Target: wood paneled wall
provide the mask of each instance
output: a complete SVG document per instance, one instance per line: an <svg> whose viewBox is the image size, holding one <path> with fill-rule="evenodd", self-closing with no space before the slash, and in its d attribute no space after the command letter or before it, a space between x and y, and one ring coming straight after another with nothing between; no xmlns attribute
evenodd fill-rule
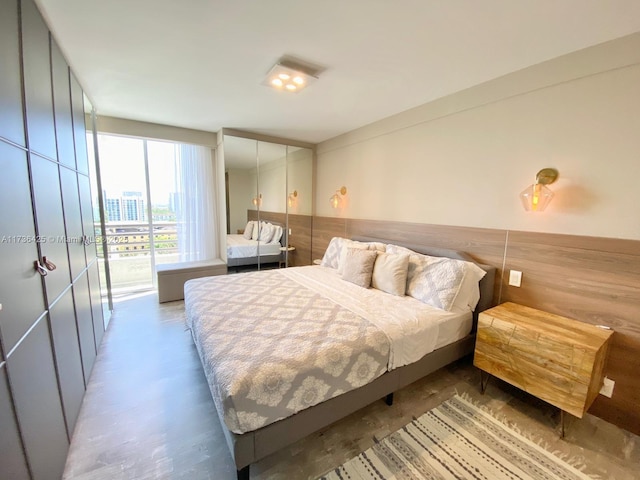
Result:
<svg viewBox="0 0 640 480"><path fill-rule="evenodd" d="M640 368L640 241L475 228L324 217L313 217L312 255L314 259L321 258L332 236L354 237L359 235L383 238L400 242L432 245L466 252L479 262L492 265L498 269L494 297L495 304L510 301L576 319L590 324L611 326L615 332L605 374L616 382L613 397L609 399L600 395L588 412L640 435L640 376L635 374ZM503 273L513 269L523 271L522 284L520 288L508 286L508 276Z"/></svg>

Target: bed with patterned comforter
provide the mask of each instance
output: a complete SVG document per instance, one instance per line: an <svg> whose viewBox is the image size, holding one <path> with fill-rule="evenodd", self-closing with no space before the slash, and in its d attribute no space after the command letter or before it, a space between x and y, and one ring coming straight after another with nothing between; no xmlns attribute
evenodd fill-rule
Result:
<svg viewBox="0 0 640 480"><path fill-rule="evenodd" d="M418 359L436 347L439 326L446 320L461 314L434 309L410 297L397 297L372 289L365 289L341 280L334 270L318 266L310 266L195 279L185 283L185 299L187 323L192 332L215 403L230 431L239 434L255 430L370 382L390 370Z"/></svg>

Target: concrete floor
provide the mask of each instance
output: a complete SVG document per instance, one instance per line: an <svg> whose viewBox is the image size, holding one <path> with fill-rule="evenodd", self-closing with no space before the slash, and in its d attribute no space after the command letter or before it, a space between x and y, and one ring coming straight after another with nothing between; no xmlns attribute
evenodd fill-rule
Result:
<svg viewBox="0 0 640 480"><path fill-rule="evenodd" d="M118 302L95 364L68 455L64 479L190 479L235 480L235 467L227 448L196 350L184 322L184 307L182 301L158 305L155 292ZM484 396L479 394L479 374L468 360L455 363L396 393L392 408L379 401L333 425L251 466L251 479L296 479L315 478L371 446L374 435L380 439L458 392L464 392L534 440L583 466L586 472L604 479L640 479L640 438L590 415L580 420L568 415L566 439L558 439L559 410L492 378Z"/></svg>

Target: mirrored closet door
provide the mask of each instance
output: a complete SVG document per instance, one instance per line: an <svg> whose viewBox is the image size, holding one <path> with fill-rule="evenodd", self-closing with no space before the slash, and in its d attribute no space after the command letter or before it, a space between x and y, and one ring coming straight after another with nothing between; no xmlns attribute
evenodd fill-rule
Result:
<svg viewBox="0 0 640 480"><path fill-rule="evenodd" d="M223 142L227 207L227 264L231 270L245 270L311 264L312 169L313 159L313 149L225 134Z"/></svg>

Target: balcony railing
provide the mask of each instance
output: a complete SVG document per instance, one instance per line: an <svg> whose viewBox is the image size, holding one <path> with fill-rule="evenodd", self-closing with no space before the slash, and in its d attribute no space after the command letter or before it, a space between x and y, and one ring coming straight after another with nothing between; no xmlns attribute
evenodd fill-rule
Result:
<svg viewBox="0 0 640 480"><path fill-rule="evenodd" d="M106 246L108 250L111 282L114 293L148 289L153 288L154 282L154 275L151 264L151 241L153 241L155 264L178 262L179 261L177 227L175 222L153 222L153 230L150 234L148 223L122 222L110 222L105 225ZM101 259L100 272L104 283L104 256L102 239L97 239L98 254ZM96 225L98 232L100 226Z"/></svg>

